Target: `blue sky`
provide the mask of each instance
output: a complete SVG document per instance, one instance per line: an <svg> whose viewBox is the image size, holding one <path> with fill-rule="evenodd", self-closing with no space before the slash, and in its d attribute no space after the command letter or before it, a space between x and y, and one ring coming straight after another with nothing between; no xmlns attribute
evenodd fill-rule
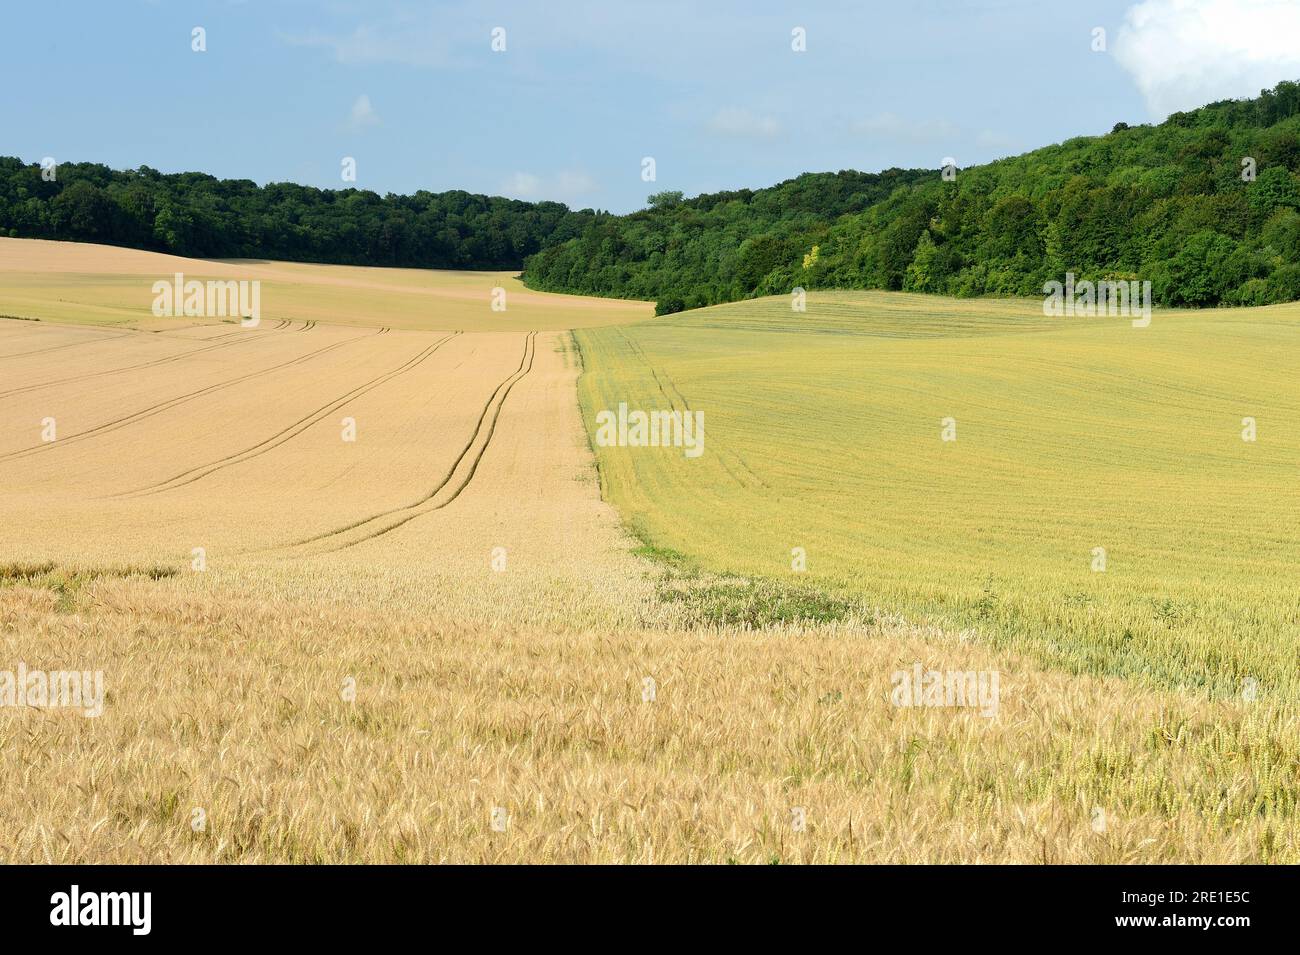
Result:
<svg viewBox="0 0 1300 955"><path fill-rule="evenodd" d="M83 0L76 2L7 4L0 42L0 154L207 172L220 176L340 187L341 157L356 157L358 186L384 192L460 189L623 211L639 208L651 190L698 192L771 184L805 171L939 166L948 155L966 166L1079 135L1107 132L1117 121L1148 122L1211 99L1254 94L1284 78L1300 79L1300 2L1293 0L930 0L785 3L663 0L551 0L530 3L307 0ZM642 182L641 160L655 158L657 182ZM793 28L806 30L806 53L790 49ZM206 53L191 50L191 30L206 30ZM505 28L506 51L490 49L494 27ZM1092 51L1095 27L1106 28L1107 51Z"/></svg>

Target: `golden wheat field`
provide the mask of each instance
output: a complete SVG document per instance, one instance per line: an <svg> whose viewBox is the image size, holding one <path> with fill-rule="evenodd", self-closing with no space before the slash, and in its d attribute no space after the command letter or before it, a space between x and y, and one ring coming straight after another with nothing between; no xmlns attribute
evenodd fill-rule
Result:
<svg viewBox="0 0 1300 955"><path fill-rule="evenodd" d="M262 283L262 318L270 324L323 322L366 327L423 330L560 330L650 318L654 307L645 303L532 292L510 272L460 272L325 265L249 260L198 260L160 253L82 243L0 238L0 315L73 323L172 331L187 319L156 319L151 312L154 280L171 280L178 271L188 279L257 280ZM494 288L505 291L505 310L491 310Z"/></svg>
<svg viewBox="0 0 1300 955"><path fill-rule="evenodd" d="M683 582L652 558L605 499L577 397L584 359L569 329L643 322L650 306L522 291L510 278L266 263L206 266L218 277L265 276L262 324L152 317L149 284L178 270L201 277L202 263L135 260L144 253L0 240L0 314L0 340L0 669L103 671L104 712L91 718L71 708L0 706L0 854L5 862L675 862L1300 862L1295 713L1276 699L1243 700L1056 668L967 630L919 623L886 606L855 604L833 622L739 626L701 618L693 601L711 585L707 571ZM914 666L1000 673L1002 703L991 717L969 708L902 708L891 705L891 674ZM506 312L490 310L490 288L507 287ZM637 507L673 508L671 495Z"/></svg>

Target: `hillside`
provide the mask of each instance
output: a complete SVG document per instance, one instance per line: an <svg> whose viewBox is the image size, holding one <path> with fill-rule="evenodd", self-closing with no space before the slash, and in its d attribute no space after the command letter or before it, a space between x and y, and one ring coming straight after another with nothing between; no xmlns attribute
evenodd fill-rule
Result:
<svg viewBox="0 0 1300 955"><path fill-rule="evenodd" d="M1030 300L967 301L885 292L812 292L804 322L792 326L785 295L574 335L501 329L498 312L461 313L461 275L241 262L286 316L330 308L360 324L266 321L249 330L217 321L154 319L148 332L41 321L0 321L5 412L0 421L0 608L10 658L33 669L85 665L103 674L99 716L37 705L0 707L8 761L49 771L0 773L0 837L8 863L1293 863L1300 859L1296 735L1295 456L1285 425L1293 411L1298 306L1166 314L1141 331L1112 320L1049 321ZM0 300L24 269L42 283L67 282L48 307L108 321L163 269L202 264L100 245L0 240ZM697 409L709 418L704 456L595 444L595 469L575 392L588 416L614 404ZM896 705L894 676L918 666L975 674L1001 689L971 705ZM1239 414L1259 415L1259 442L1240 441ZM959 418L959 441L940 440L941 414ZM632 550L619 516L649 544ZM1104 574L1090 569L1099 545L1110 555Z"/></svg>
<svg viewBox="0 0 1300 955"><path fill-rule="evenodd" d="M942 177L938 170L809 173L765 189L744 189L685 198L672 190L650 195L648 208L624 216L459 192L392 194L225 180L198 173L166 175L147 167L119 172L94 163L63 163L49 182L38 165L0 157L0 235L103 243L188 256L450 269L525 269L524 281L533 289L657 301L660 314L803 288L876 288L956 295L1038 295L1047 280L1123 278L1151 281L1156 303L1189 306L1269 304L1300 299L1300 85L1286 81L1255 99L1215 103L1151 126L1118 125L1105 136L1083 137Z"/></svg>
<svg viewBox="0 0 1300 955"><path fill-rule="evenodd" d="M69 324L89 324L170 332L187 325L218 324L234 317L154 315L155 282L182 273L187 280L258 281L259 307L263 323L328 324L413 330L520 331L569 329L598 324L627 324L652 317L651 303L544 293L526 289L511 271L465 271L363 267L254 260L197 259L98 244L0 238L0 318L17 318Z"/></svg>
<svg viewBox="0 0 1300 955"><path fill-rule="evenodd" d="M661 313L766 294L788 294L793 287L899 289L957 295L1039 295L1048 279L1125 277L1152 281L1155 301L1170 305L1264 304L1300 299L1300 85L1287 82L1253 100L1219 102L1188 113L1176 113L1159 126L1118 126L1108 135L1075 139L986 165L959 170L950 182L935 171L924 174L896 173L887 199L837 217L797 206L797 180L772 190L703 197L623 217L589 222L582 235L542 250L527 261L525 281L539 288L657 299ZM787 214L772 214L771 200L794 202ZM890 185L889 172L874 186Z"/></svg>
<svg viewBox="0 0 1300 955"><path fill-rule="evenodd" d="M728 304L630 326L577 331L585 370L578 392L592 434L602 409L664 407L703 415L704 454L596 443L603 492L644 542L689 578L690 568L723 576L704 605L714 616L785 614L779 589L753 593L747 580L841 595L1032 657L1051 668L1128 678L1168 688L1196 687L1230 699L1248 677L1288 700L1298 695L1295 572L1300 545L1278 529L1293 526L1300 504L1294 485L1296 450L1288 435L1263 430L1295 413L1294 366L1300 354L1300 306L1157 312L1146 329L1102 317L1056 320L1024 299L971 301L880 291L810 292L807 312L792 323L786 296Z"/></svg>
<svg viewBox="0 0 1300 955"><path fill-rule="evenodd" d="M551 245L527 261L525 280L532 288L657 300L659 314L744 298L770 274L801 254L806 242L799 236L816 235L842 216L861 213L900 190L934 175L930 171L890 169L878 174L849 171L807 174L762 190L741 190L703 195L686 201L678 191L651 195L649 208L621 217L602 217L589 222L580 237Z"/></svg>

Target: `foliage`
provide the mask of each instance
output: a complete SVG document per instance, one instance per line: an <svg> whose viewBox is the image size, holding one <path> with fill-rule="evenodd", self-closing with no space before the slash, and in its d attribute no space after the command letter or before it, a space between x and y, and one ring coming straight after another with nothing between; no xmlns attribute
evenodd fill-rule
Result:
<svg viewBox="0 0 1300 955"><path fill-rule="evenodd" d="M892 169L876 175L853 171L807 174L766 189L744 189L682 199L680 192L651 195L649 208L622 217L604 216L591 220L576 238L551 243L526 263L526 283L537 289L656 300L658 315L739 299L766 289L771 276L782 273L812 275L820 266L819 257L810 251L832 223L846 214L862 212L888 197L901 186L919 181L927 172ZM801 283L793 280L780 291ZM808 274L800 267L808 260Z"/></svg>
<svg viewBox="0 0 1300 955"><path fill-rule="evenodd" d="M1121 273L1152 281L1156 302L1180 305L1261 304L1294 299L1300 201L1300 83L1284 82L1253 100L1224 101L1172 116L1159 126L1116 124L1108 135L1079 138L959 172L955 181L943 181L937 171L889 169L876 175L854 171L806 174L766 189L743 189L684 198L680 190L655 192L644 209L625 216L455 192L399 195L220 179L197 173L165 175L148 168L116 172L98 164L62 164L55 182L45 182L39 167L0 157L0 235L102 242L193 256L268 258L350 264L486 269L525 268L527 285L542 290L655 300L659 315L803 287L905 289L963 296L1041 294L1043 283L1073 272L1078 280L1103 279Z"/></svg>
<svg viewBox="0 0 1300 955"><path fill-rule="evenodd" d="M554 202L531 203L458 191L385 196L359 189L330 190L277 182L260 187L248 180L225 180L198 173L166 175L147 167L119 172L94 163L60 163L53 181L44 180L39 166L0 156L0 235L96 242L195 257L273 259L344 264L461 269L516 269L547 241L564 241L597 217L591 210L576 212Z"/></svg>
<svg viewBox="0 0 1300 955"><path fill-rule="evenodd" d="M526 281L535 288L658 300L660 313L805 288L906 289L962 296L1041 294L1043 283L1073 271L1078 280L1106 278L1121 273L1152 282L1155 301L1173 305L1262 304L1296 299L1295 267L1300 261L1300 84L1284 82L1253 100L1219 102L1171 117L1159 126L1117 124L1108 135L1076 139L961 172L949 183L936 172L889 170L876 178L853 172L803 176L767 190L708 195L588 223L579 236L546 247L527 262ZM1245 159L1254 160L1255 179L1243 178Z"/></svg>

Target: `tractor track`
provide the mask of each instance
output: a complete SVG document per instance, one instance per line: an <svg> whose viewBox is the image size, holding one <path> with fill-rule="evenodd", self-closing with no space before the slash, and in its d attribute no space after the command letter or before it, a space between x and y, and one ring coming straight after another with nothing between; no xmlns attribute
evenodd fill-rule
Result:
<svg viewBox="0 0 1300 955"><path fill-rule="evenodd" d="M16 358L42 354L90 344L102 344L141 334L159 334L165 337L171 337L161 330L150 332L135 329L131 329L104 337L68 343L22 352L0 355L0 361ZM205 339L197 339L181 338L180 340L206 344L230 337L241 332L231 332Z"/></svg>
<svg viewBox="0 0 1300 955"><path fill-rule="evenodd" d="M644 363L660 392L667 401L671 409L676 410L678 401L685 414L692 412L689 402L666 371L660 372L650 361L639 344L632 341L621 328L619 332L631 352ZM753 471L743 457L727 448L722 448L724 452L735 460L760 487L768 487L761 477ZM718 459L722 467L738 485L744 487L751 486L732 470L720 455Z"/></svg>
<svg viewBox="0 0 1300 955"><path fill-rule="evenodd" d="M0 360L4 360L41 354L89 344L100 344L131 336L134 332L125 332L102 338L73 342L22 352L0 355Z"/></svg>
<svg viewBox="0 0 1300 955"><path fill-rule="evenodd" d="M255 458L291 440L349 401L359 397L416 368L460 332L453 332L423 349L394 369L389 370L335 398L285 428L249 447L211 462L196 466L160 482L110 496L117 498L135 498L161 493L194 483L217 471Z"/></svg>
<svg viewBox="0 0 1300 955"><path fill-rule="evenodd" d="M127 366L58 379L15 388L0 393L0 399L60 385L83 381L120 373L154 367L182 360L218 349L231 347L253 341L253 337L244 336L244 332L231 332L225 335L215 336L200 347L180 354ZM242 335L243 341L221 341L219 340Z"/></svg>
<svg viewBox="0 0 1300 955"><path fill-rule="evenodd" d="M412 503L377 513L351 523L274 549L288 551L327 541L368 525L399 515L396 519L356 537L312 553L333 553L379 537L423 515L442 509L456 500L472 480L495 432L496 425L510 390L532 370L537 331L527 333L519 367L498 385L483 406L471 436L454 460L447 472L434 488ZM426 506L448 487L467 461L463 477L448 497L431 507ZM481 436L482 444L470 460L470 453Z"/></svg>
<svg viewBox="0 0 1300 955"><path fill-rule="evenodd" d="M87 430L54 441L0 454L0 462L13 460L52 450L65 445L118 430L192 400L305 361L369 336L362 335L340 341L265 369L244 374L165 401Z"/></svg>

